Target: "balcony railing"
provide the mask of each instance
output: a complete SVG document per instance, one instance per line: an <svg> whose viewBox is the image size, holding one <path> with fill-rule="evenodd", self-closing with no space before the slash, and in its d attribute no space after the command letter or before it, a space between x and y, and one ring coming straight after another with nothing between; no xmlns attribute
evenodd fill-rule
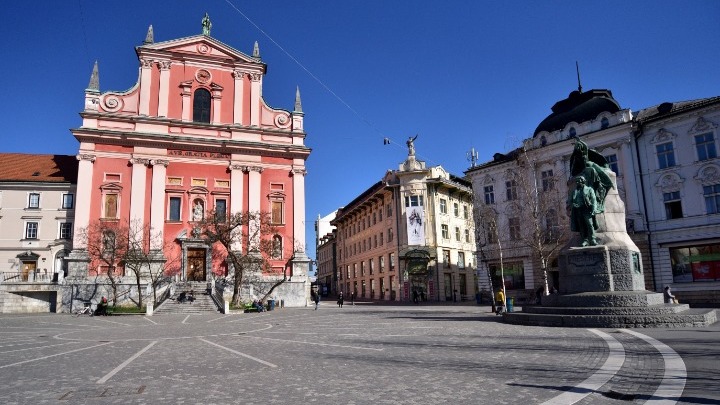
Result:
<svg viewBox="0 0 720 405"><path fill-rule="evenodd" d="M52 283L54 274L53 273L35 272L0 272L0 282L5 283Z"/></svg>

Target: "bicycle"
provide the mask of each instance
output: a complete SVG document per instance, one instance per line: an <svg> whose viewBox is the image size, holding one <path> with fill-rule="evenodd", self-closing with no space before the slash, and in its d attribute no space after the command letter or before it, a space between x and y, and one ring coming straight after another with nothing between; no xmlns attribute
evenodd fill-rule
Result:
<svg viewBox="0 0 720 405"><path fill-rule="evenodd" d="M79 317L80 315L84 315L86 314L90 316L90 317L94 316L94 312L92 308L92 305L85 305L85 306L74 311L74 313L73 313L75 317Z"/></svg>

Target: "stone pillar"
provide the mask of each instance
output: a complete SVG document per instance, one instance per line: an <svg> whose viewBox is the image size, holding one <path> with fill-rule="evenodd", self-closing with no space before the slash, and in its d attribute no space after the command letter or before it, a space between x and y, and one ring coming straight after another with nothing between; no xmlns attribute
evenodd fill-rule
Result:
<svg viewBox="0 0 720 405"><path fill-rule="evenodd" d="M192 85L192 81L182 82L180 86L182 88L181 92L182 102L182 121L191 121L192 117L191 100L192 93L191 91Z"/></svg>
<svg viewBox="0 0 720 405"><path fill-rule="evenodd" d="M233 123L237 125L242 125L243 121L243 109L244 87L244 81L245 73L240 70L234 70L232 75L234 79L234 90L233 113Z"/></svg>
<svg viewBox="0 0 720 405"><path fill-rule="evenodd" d="M148 59L142 59L141 62L140 92L139 109L139 115L149 115L152 78L152 73L153 61Z"/></svg>
<svg viewBox="0 0 720 405"><path fill-rule="evenodd" d="M131 196L130 194L130 227L142 227L144 223L145 201L146 185L147 167L150 163L150 159L138 158L133 158L129 160L132 165ZM141 233L141 237L144 237L144 233Z"/></svg>
<svg viewBox="0 0 720 405"><path fill-rule="evenodd" d="M171 65L171 61L159 61L160 73L160 78L158 106L158 117L167 117L168 112L169 92L170 69Z"/></svg>
<svg viewBox="0 0 720 405"><path fill-rule="evenodd" d="M249 173L248 178L249 187L248 194L248 211L251 213L258 213L262 210L261 203L261 174L264 168L260 167L251 167L253 166L247 168ZM259 234L253 240L249 241L250 248L257 248L259 244ZM256 233L251 230L251 234ZM255 224L254 226L259 226L259 224ZM250 224L251 228L254 224Z"/></svg>
<svg viewBox="0 0 720 405"><path fill-rule="evenodd" d="M87 154L80 154L75 157L79 160L78 174L75 204L75 219L74 228L77 230L89 227L90 217L90 204L92 196L93 169L93 164L96 158L95 155ZM86 246L80 237L80 232L74 232L73 239L73 245L75 249L84 249Z"/></svg>
<svg viewBox="0 0 720 405"><path fill-rule="evenodd" d="M244 195L243 197L244 186L243 182L244 178L244 167L240 165L231 163L229 166L231 172L230 199L230 215L243 212ZM231 248L234 251L242 251L241 241L237 240L233 244Z"/></svg>
<svg viewBox="0 0 720 405"><path fill-rule="evenodd" d="M166 160L157 159L152 161L153 167L152 173L150 222L152 230L156 233L159 233L160 238L151 238L150 242L151 244L150 248L154 250L162 249L164 236L165 207L166 205L165 197L166 171L170 161Z"/></svg>
<svg viewBox="0 0 720 405"><path fill-rule="evenodd" d="M222 91L223 90L220 86L213 84L211 93L212 103L212 124L222 124L222 118L221 114L222 108L221 109Z"/></svg>
<svg viewBox="0 0 720 405"><path fill-rule="evenodd" d="M293 180L293 244L301 244L303 253L306 251L305 244L305 191L305 178L306 172L305 168L296 168L292 170Z"/></svg>
<svg viewBox="0 0 720 405"><path fill-rule="evenodd" d="M250 126L260 126L260 110L262 82L262 74L258 73L253 73L250 75L251 79L250 116Z"/></svg>

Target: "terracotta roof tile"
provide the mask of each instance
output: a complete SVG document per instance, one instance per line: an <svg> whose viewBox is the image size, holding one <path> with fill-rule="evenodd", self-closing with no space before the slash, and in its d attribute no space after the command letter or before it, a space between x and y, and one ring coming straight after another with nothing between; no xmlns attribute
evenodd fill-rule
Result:
<svg viewBox="0 0 720 405"><path fill-rule="evenodd" d="M58 182L56 183L68 182L74 184L77 182L78 162L75 156L63 155L46 155L11 153L0 153L0 182L15 182L19 181L32 182Z"/></svg>

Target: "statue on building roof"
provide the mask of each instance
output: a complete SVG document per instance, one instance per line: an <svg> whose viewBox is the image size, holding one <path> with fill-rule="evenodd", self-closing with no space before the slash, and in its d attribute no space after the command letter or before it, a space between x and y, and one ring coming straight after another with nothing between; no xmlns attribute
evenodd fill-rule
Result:
<svg viewBox="0 0 720 405"><path fill-rule="evenodd" d="M206 11L205 15L202 20L202 34L210 37L210 33L212 26L208 13Z"/></svg>
<svg viewBox="0 0 720 405"><path fill-rule="evenodd" d="M418 135L414 136L416 137L409 137L406 143L409 149L408 156L415 156L415 153L414 140L417 139Z"/></svg>

